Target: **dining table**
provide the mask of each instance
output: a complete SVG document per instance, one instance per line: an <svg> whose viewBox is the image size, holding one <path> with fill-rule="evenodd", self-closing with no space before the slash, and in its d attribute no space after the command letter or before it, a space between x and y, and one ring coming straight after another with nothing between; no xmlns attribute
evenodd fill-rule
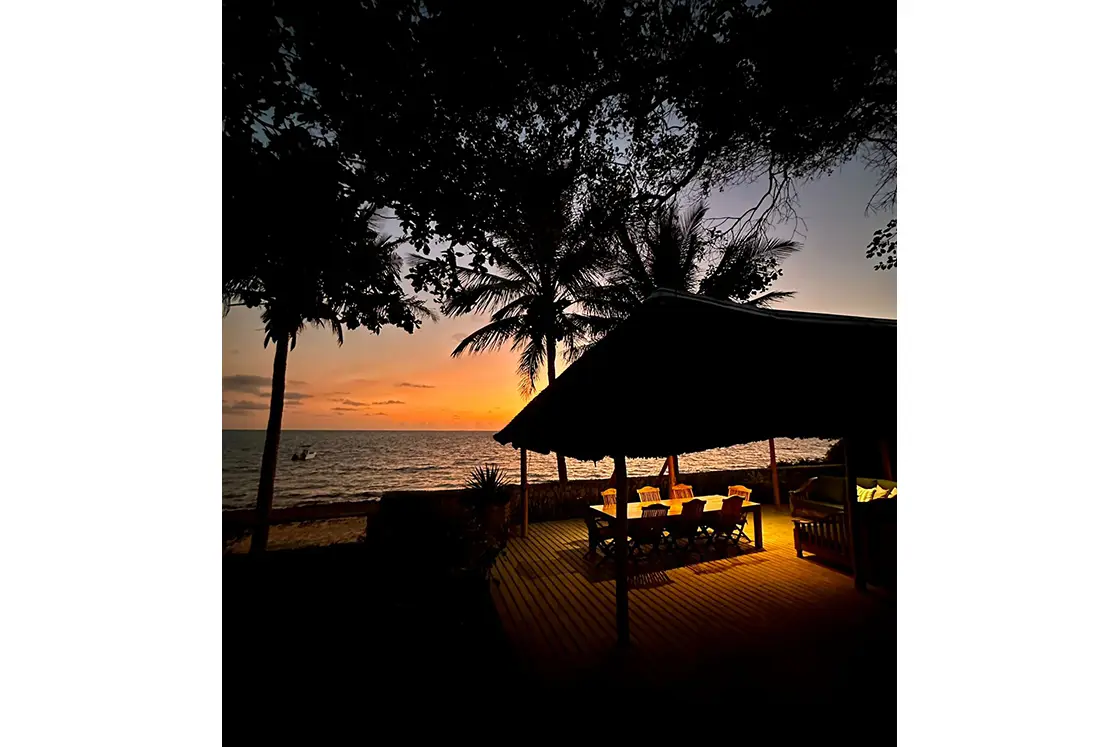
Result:
<svg viewBox="0 0 1120 747"><path fill-rule="evenodd" d="M727 496L717 495L705 495L687 499L664 499L653 502L637 503L627 503L627 522L641 520L643 507L654 505L664 505L669 508L668 515L670 519L681 514L683 505L691 500L698 499L705 501L704 513L719 512ZM753 521L753 543L757 549L763 550L763 533L760 503L744 500L742 510L744 514L751 513ZM617 515L617 504L605 505L601 504L593 505L591 509L607 517L613 522Z"/></svg>

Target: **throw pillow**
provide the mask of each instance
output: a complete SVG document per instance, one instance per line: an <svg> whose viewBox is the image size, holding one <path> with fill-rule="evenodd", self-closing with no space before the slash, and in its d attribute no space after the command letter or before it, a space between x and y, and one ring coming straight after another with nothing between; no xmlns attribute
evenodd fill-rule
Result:
<svg viewBox="0 0 1120 747"><path fill-rule="evenodd" d="M866 488L856 485L857 495L857 502L869 502L875 498L875 493L878 488Z"/></svg>
<svg viewBox="0 0 1120 747"><path fill-rule="evenodd" d="M893 498L891 499L897 498L897 487L892 487L886 497L889 498Z"/></svg>
<svg viewBox="0 0 1120 747"><path fill-rule="evenodd" d="M883 498L889 497L889 491L877 485L873 490L873 494L871 500L877 500Z"/></svg>

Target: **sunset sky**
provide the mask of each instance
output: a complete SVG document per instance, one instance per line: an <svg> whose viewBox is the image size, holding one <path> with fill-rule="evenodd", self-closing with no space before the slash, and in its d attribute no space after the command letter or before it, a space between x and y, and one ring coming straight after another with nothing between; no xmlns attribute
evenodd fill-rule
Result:
<svg viewBox="0 0 1120 747"><path fill-rule="evenodd" d="M362 330L349 331L341 348L328 331L311 328L303 333L288 360L287 399L283 422L284 429L365 429L500 430L525 404L518 391L515 354L508 351L450 359L450 352L462 337L487 321L485 316L441 318L435 323L427 321L412 335L391 327L376 336ZM874 188L874 177L857 164L850 164L833 177L802 188L800 214L808 226L802 228L804 249L784 264L785 273L774 289L797 290L797 296L781 306L788 309L895 318L896 271L875 272L863 253L872 233L893 215L864 215L864 207ZM257 312L235 307L223 321L223 428L264 429L267 421L273 348L263 348L263 326ZM759 197L753 190L738 189L711 196L709 216L738 215ZM792 227L783 227L771 235L788 237Z"/></svg>

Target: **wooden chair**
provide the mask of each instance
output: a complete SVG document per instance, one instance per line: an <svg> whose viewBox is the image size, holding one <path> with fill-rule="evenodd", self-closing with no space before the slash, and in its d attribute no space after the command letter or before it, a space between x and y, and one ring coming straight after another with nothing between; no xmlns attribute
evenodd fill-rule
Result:
<svg viewBox="0 0 1120 747"><path fill-rule="evenodd" d="M694 498L691 486L687 485L679 484L671 487L671 499L676 500L690 500Z"/></svg>
<svg viewBox="0 0 1120 747"><path fill-rule="evenodd" d="M660 502L661 498L660 488L655 486L641 487L637 491L640 503L644 504L651 503Z"/></svg>
<svg viewBox="0 0 1120 747"><path fill-rule="evenodd" d="M587 555L590 559L598 551L602 551L603 557L600 561L600 564L613 556L615 545L613 526L609 520L599 512L588 506L585 518L585 523L588 531L589 547Z"/></svg>
<svg viewBox="0 0 1120 747"><path fill-rule="evenodd" d="M707 538L707 534L701 528L705 504L703 499L694 498L682 505L681 513L669 522L668 529L671 539L671 549L698 553L703 561L703 551L696 548L695 541L699 538Z"/></svg>
<svg viewBox="0 0 1120 747"><path fill-rule="evenodd" d="M728 497L732 497L741 496L744 500L744 502L749 502L752 491L752 489L742 485L733 485L728 487Z"/></svg>
<svg viewBox="0 0 1120 747"><path fill-rule="evenodd" d="M738 546L738 541L743 538L744 520L742 514L743 497L739 496L725 498L720 511L706 520L706 525L709 530L708 537L708 544L712 546L717 539L724 538L731 544Z"/></svg>
<svg viewBox="0 0 1120 747"><path fill-rule="evenodd" d="M602 492L601 495L604 506L614 506L617 502L617 491L613 487Z"/></svg>
<svg viewBox="0 0 1120 747"><path fill-rule="evenodd" d="M642 506L642 517L634 523L634 527L630 531L630 552L632 556L640 555L644 557L650 553L642 553L641 548L647 545L651 546L651 552L660 552L661 545L671 539L666 529L669 508L666 504Z"/></svg>

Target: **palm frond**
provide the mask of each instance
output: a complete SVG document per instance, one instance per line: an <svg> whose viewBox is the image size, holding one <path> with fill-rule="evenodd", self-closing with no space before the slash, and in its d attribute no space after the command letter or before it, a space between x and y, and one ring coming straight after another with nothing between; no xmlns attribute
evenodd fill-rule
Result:
<svg viewBox="0 0 1120 747"><path fill-rule="evenodd" d="M796 291L770 291L753 298L747 302L748 305L755 306L762 308L768 308L775 304L792 298L796 296Z"/></svg>
<svg viewBox="0 0 1120 747"><path fill-rule="evenodd" d="M728 243L722 250L723 254L720 260L700 283L700 293L718 298L747 302L758 293L767 289L781 274L780 266L783 261L801 248L801 243L783 239L770 239L756 234ZM773 303L782 299L775 295L768 303Z"/></svg>
<svg viewBox="0 0 1120 747"><path fill-rule="evenodd" d="M683 267L688 287L682 290L689 290L694 282L699 271L699 263L705 253L705 243L703 235L703 223L709 207L701 201L694 204L680 219L679 235L683 251Z"/></svg>
<svg viewBox="0 0 1120 747"><path fill-rule="evenodd" d="M402 305L409 310L416 316L426 318L434 322L438 322L439 318L437 313L428 308L424 301L417 296L407 296L402 299Z"/></svg>
<svg viewBox="0 0 1120 747"><path fill-rule="evenodd" d="M520 394L527 399L536 391L536 381L546 356L546 348L542 339L536 338L525 338L523 342L519 359L518 370L520 377Z"/></svg>
<svg viewBox="0 0 1120 747"><path fill-rule="evenodd" d="M464 337L452 352L451 357L458 357L464 352L480 353L499 349L516 334L522 322L518 317L493 321Z"/></svg>

